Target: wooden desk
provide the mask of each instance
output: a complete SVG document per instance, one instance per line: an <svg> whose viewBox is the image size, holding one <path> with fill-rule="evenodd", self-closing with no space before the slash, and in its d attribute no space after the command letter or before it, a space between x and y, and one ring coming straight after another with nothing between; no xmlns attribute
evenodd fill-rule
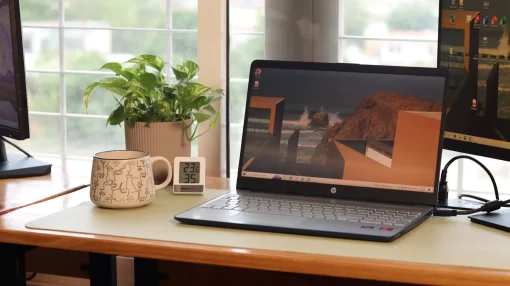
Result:
<svg viewBox="0 0 510 286"><path fill-rule="evenodd" d="M87 162L82 163L64 162L66 165L58 164L52 165L52 171L50 175L35 177L12 179L6 179L0 180L0 215L2 215L25 206L36 203L76 191L87 186L90 181L90 171L84 171L80 168L91 164Z"/></svg>
<svg viewBox="0 0 510 286"><path fill-rule="evenodd" d="M61 196L74 192L87 186L90 180L90 163L81 161L71 162L56 160L47 161L53 164L51 174L44 176L0 180L0 216L16 211L28 206L33 205ZM16 266L17 263L24 263L24 259L19 260L19 253L23 256L27 248L21 247L13 247L5 242L0 235L0 255L2 259L2 269L3 273L15 273L24 279L25 275L23 269ZM9 284L11 282L8 277L3 277L1 282ZM14 270L8 267L14 267ZM3 230L8 230L8 227Z"/></svg>
<svg viewBox="0 0 510 286"><path fill-rule="evenodd" d="M470 242L468 237L462 237L452 234L458 241L448 243L453 249L445 253L438 253L434 263L420 263L420 253L427 253L430 260L430 253L435 253L434 246L446 237L430 233L430 245L424 244L416 245L416 252L412 262L312 254L249 249L251 248L225 247L156 241L85 234L31 230L25 228L25 223L69 207L77 205L88 199L88 191L85 189L10 213L0 217L0 241L16 244L29 244L42 247L102 253L136 257L234 267L326 276L434 285L510 285L510 265L500 265L507 270L447 265L450 257L463 251L472 258L472 265L484 265L479 261L489 261L496 256L503 257L510 257L510 249L503 244L499 245L477 241ZM486 233L491 242L499 242L510 241L510 235L499 231L471 225L466 218L456 218L451 221L467 227L477 227L476 231ZM227 188L229 185L227 180L208 178L206 185L210 188ZM371 244L366 247L377 249L377 244ZM351 240L344 243L356 243Z"/></svg>

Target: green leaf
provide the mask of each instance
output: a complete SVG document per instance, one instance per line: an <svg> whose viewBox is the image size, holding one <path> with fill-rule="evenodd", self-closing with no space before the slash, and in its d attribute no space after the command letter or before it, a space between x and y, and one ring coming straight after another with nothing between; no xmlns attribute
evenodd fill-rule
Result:
<svg viewBox="0 0 510 286"><path fill-rule="evenodd" d="M116 77L112 78L106 78L99 81L99 83L101 86L102 87L108 86L109 87L113 87L124 88L125 86L128 82L124 79Z"/></svg>
<svg viewBox="0 0 510 286"><path fill-rule="evenodd" d="M208 96L206 97L210 100L209 103L213 103L217 101L221 100L222 97L220 96Z"/></svg>
<svg viewBox="0 0 510 286"><path fill-rule="evenodd" d="M155 87L156 87L158 81L155 75L151 73L140 74L140 83L148 89L152 89Z"/></svg>
<svg viewBox="0 0 510 286"><path fill-rule="evenodd" d="M86 108L88 108L89 100L92 93L100 84L101 83L95 82L86 87L86 88L84 92L84 96L83 101Z"/></svg>
<svg viewBox="0 0 510 286"><path fill-rule="evenodd" d="M221 98L224 94L224 91L221 89L215 89L211 88L210 90L206 91L206 93L202 94L205 96L216 97L216 99L214 101L221 99Z"/></svg>
<svg viewBox="0 0 510 286"><path fill-rule="evenodd" d="M136 77L136 75L126 70L121 70L119 74L126 79L130 81L131 80L135 79Z"/></svg>
<svg viewBox="0 0 510 286"><path fill-rule="evenodd" d="M100 86L103 88L109 91L119 95L123 96L128 93L126 89L113 86Z"/></svg>
<svg viewBox="0 0 510 286"><path fill-rule="evenodd" d="M211 113L212 114L216 114L216 112L215 108L210 105L208 105L203 108L203 109Z"/></svg>
<svg viewBox="0 0 510 286"><path fill-rule="evenodd" d="M210 122L210 125L209 123L210 128L214 128L216 127L220 117L220 113L219 111L216 115L215 119Z"/></svg>
<svg viewBox="0 0 510 286"><path fill-rule="evenodd" d="M128 61L128 63L132 63L141 64L152 67L160 72L162 71L165 65L165 63L163 59L157 56L153 55L141 55L139 56L134 58Z"/></svg>
<svg viewBox="0 0 510 286"><path fill-rule="evenodd" d="M191 83L188 83L188 87L190 88L192 93L197 96L202 95L207 92L211 90L213 90L212 89L201 84L193 82L189 82Z"/></svg>
<svg viewBox="0 0 510 286"><path fill-rule="evenodd" d="M145 86L139 82L137 81L130 81L128 85L129 85L128 90L129 91L137 91L143 93L148 93L149 91L149 89Z"/></svg>
<svg viewBox="0 0 510 286"><path fill-rule="evenodd" d="M214 89L211 91L221 98L221 96L225 95L224 94L224 90L222 89Z"/></svg>
<svg viewBox="0 0 510 286"><path fill-rule="evenodd" d="M186 79L188 79L187 74L183 71L181 71L177 69L172 67L173 72L175 76L178 81Z"/></svg>
<svg viewBox="0 0 510 286"><path fill-rule="evenodd" d="M126 90L121 88L110 86L99 86L115 94L117 94L121 96L124 96L127 92Z"/></svg>
<svg viewBox="0 0 510 286"><path fill-rule="evenodd" d="M123 69L121 65L119 63L111 62L113 63L108 63L104 65L99 69L104 70L109 70L113 71L116 75L119 75L123 77L128 80L132 80L135 78L135 74L134 74L126 69Z"/></svg>
<svg viewBox="0 0 510 286"><path fill-rule="evenodd" d="M135 68L138 72L139 70L139 74L142 74L146 72L146 65L140 63L140 64L135 65L134 69Z"/></svg>
<svg viewBox="0 0 510 286"><path fill-rule="evenodd" d="M136 68L125 68L124 70L128 73L132 74L133 76L134 77L129 80L132 80L138 77L143 73L146 71L141 71L140 69Z"/></svg>
<svg viewBox="0 0 510 286"><path fill-rule="evenodd" d="M193 113L193 115L195 119L197 122L198 123L204 122L205 121L211 118L212 116L208 114L198 113Z"/></svg>
<svg viewBox="0 0 510 286"><path fill-rule="evenodd" d="M187 78L190 80L194 78L197 74L199 70L199 68L198 64L190 60L188 60L184 62L182 66L183 66L187 75Z"/></svg>
<svg viewBox="0 0 510 286"><path fill-rule="evenodd" d="M172 99L176 96L175 95L174 93L175 89L171 87L164 87L163 91L166 98L171 99Z"/></svg>
<svg viewBox="0 0 510 286"><path fill-rule="evenodd" d="M209 104L209 99L207 97L203 96L199 96L194 100L193 101L192 107L197 110L199 110L203 107Z"/></svg>
<svg viewBox="0 0 510 286"><path fill-rule="evenodd" d="M138 114L133 112L132 112L128 114L126 114L127 121L132 128L138 120Z"/></svg>
<svg viewBox="0 0 510 286"><path fill-rule="evenodd" d="M118 125L122 123L125 120L124 107L123 105L119 105L110 115L107 122L111 125Z"/></svg>
<svg viewBox="0 0 510 286"><path fill-rule="evenodd" d="M122 65L118 63L114 62L110 62L103 65L100 69L101 70L110 70L116 73L116 74L120 74L120 72L122 69Z"/></svg>
<svg viewBox="0 0 510 286"><path fill-rule="evenodd" d="M144 121L145 121L145 127L150 127L151 123L158 121L158 118L156 114L151 114L147 117L146 117Z"/></svg>
<svg viewBox="0 0 510 286"><path fill-rule="evenodd" d="M154 90L151 90L150 93L150 97L155 100L158 100L159 99L159 95L158 91Z"/></svg>

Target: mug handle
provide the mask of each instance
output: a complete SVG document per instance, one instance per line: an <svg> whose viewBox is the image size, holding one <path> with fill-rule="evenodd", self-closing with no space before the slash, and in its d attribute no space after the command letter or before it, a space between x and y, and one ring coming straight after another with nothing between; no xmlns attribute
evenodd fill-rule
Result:
<svg viewBox="0 0 510 286"><path fill-rule="evenodd" d="M160 161L164 162L167 166L168 168L168 172L167 179L162 183L158 185L155 185L155 190L161 189L167 187L170 182L171 182L173 174L172 167L170 163L166 158L158 156L154 157L152 157L150 158L151 162L151 164L153 164L159 161Z"/></svg>

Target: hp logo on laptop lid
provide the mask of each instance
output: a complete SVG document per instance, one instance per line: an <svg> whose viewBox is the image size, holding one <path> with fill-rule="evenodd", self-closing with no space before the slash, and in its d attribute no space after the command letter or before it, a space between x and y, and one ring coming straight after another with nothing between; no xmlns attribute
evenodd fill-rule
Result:
<svg viewBox="0 0 510 286"><path fill-rule="evenodd" d="M332 187L331 189L331 193L334 194L338 191L337 190L336 187Z"/></svg>

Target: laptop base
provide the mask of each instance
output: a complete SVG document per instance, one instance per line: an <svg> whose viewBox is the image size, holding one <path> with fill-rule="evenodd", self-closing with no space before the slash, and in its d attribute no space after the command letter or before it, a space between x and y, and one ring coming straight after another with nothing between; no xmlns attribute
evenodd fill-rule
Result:
<svg viewBox="0 0 510 286"><path fill-rule="evenodd" d="M432 211L432 207L394 205L369 202L335 200L288 195L282 196L277 196L269 194L248 193L250 204L255 204L254 201L260 201L256 207L234 207L231 202L233 196L237 202L239 196L244 197L244 194L230 194L224 195L175 216L175 220L188 224L273 232L328 237L386 242L392 241L406 233L427 219ZM311 205L315 206L324 205L324 211L312 210L312 217L282 210L276 212L269 210L263 210L265 201L286 203L302 203L302 212L307 212L304 206ZM347 208L355 208L359 210L358 217L362 211L359 209L370 210L366 217L373 216L378 216L377 221L369 221L361 218L355 222L343 219L344 216L352 216L353 211L347 210ZM404 225L399 223L389 225L385 218L391 216L388 214L396 212L395 216L404 216L398 213L406 213L414 218ZM330 218L326 213L334 213ZM326 210L332 206L334 211ZM316 213L324 213L324 216ZM226 199L230 202L225 204ZM324 219L316 218L317 217L324 217ZM380 215L376 213L385 213Z"/></svg>

